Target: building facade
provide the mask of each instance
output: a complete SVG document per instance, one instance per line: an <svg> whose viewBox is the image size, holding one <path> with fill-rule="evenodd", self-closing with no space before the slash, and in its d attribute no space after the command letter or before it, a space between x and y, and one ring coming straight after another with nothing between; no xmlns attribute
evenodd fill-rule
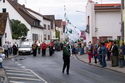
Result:
<svg viewBox="0 0 125 83"><path fill-rule="evenodd" d="M25 24L28 29L29 29L26 39L30 41L34 41L38 40L40 42L47 41L51 39L51 29L48 28L51 28L51 20L46 18L44 18L44 16L30 9L25 7L25 5L22 5L18 3L18 0L0 0L0 10L1 14L3 12L7 12L9 16L10 20L13 19L21 21L24 25ZM46 34L46 38L45 36Z"/></svg>
<svg viewBox="0 0 125 83"><path fill-rule="evenodd" d="M56 27L56 31L59 32L59 39L60 41L64 41L65 39L65 29L66 23L60 19L56 19L55 22Z"/></svg>
<svg viewBox="0 0 125 83"><path fill-rule="evenodd" d="M10 24L9 19L10 21L8 14L9 13L0 13L0 46L2 46L6 43L5 42L11 43L9 42L12 42L12 32L10 26Z"/></svg>
<svg viewBox="0 0 125 83"><path fill-rule="evenodd" d="M87 8L86 9L87 13L86 16L87 22L86 35L86 39L87 43L90 41L94 43L95 43L99 40L102 41L109 40L113 40L120 39L121 35L121 4L99 4L94 2L90 0L89 0L87 4Z"/></svg>

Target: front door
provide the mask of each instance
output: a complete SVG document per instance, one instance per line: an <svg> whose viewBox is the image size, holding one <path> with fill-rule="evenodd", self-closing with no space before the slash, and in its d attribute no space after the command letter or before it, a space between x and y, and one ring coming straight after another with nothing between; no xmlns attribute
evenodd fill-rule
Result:
<svg viewBox="0 0 125 83"><path fill-rule="evenodd" d="M0 46L2 46L2 37L0 37Z"/></svg>

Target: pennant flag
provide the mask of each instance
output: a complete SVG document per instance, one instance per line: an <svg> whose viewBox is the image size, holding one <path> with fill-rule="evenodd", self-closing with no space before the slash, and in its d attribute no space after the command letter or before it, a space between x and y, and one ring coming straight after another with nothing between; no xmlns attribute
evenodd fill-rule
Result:
<svg viewBox="0 0 125 83"><path fill-rule="evenodd" d="M72 34L72 30L71 30L68 32Z"/></svg>

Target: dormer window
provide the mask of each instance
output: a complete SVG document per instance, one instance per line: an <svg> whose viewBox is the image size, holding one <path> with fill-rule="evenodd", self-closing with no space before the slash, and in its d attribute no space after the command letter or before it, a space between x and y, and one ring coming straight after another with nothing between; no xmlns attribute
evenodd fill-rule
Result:
<svg viewBox="0 0 125 83"><path fill-rule="evenodd" d="M34 24L34 26L39 26L40 24L40 22L39 21L35 21Z"/></svg>
<svg viewBox="0 0 125 83"><path fill-rule="evenodd" d="M3 10L3 13L6 13L6 8L1 9Z"/></svg>
<svg viewBox="0 0 125 83"><path fill-rule="evenodd" d="M3 0L3 3L5 3L5 0Z"/></svg>

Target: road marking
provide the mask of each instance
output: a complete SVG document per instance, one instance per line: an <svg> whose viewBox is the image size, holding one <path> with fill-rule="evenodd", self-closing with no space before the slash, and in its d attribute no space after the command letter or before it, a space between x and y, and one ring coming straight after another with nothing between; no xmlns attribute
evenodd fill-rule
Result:
<svg viewBox="0 0 125 83"><path fill-rule="evenodd" d="M16 70L7 70L5 71L10 72L21 73L30 73L31 75L31 72L26 71L22 71L18 70L20 71Z"/></svg>
<svg viewBox="0 0 125 83"><path fill-rule="evenodd" d="M45 83L49 83L48 82L38 75L33 71L31 69L27 69L30 71L41 80Z"/></svg>
<svg viewBox="0 0 125 83"><path fill-rule="evenodd" d="M13 70L28 70L26 69L22 68L24 69L19 69L11 67L5 67L7 66L3 67L6 69Z"/></svg>
<svg viewBox="0 0 125 83"><path fill-rule="evenodd" d="M22 66L20 67L26 69L26 67L24 66Z"/></svg>
<svg viewBox="0 0 125 83"><path fill-rule="evenodd" d="M19 64L16 65L21 66L22 64L17 63Z"/></svg>
<svg viewBox="0 0 125 83"><path fill-rule="evenodd" d="M12 83L24 83L24 82L12 81L9 82Z"/></svg>
<svg viewBox="0 0 125 83"><path fill-rule="evenodd" d="M23 80L32 81L42 81L40 79L30 78L23 77L25 78L21 77L13 77L15 76L11 77L13 76L7 78L12 79L17 80L15 79L19 80Z"/></svg>
<svg viewBox="0 0 125 83"><path fill-rule="evenodd" d="M7 73L7 75L14 75L21 76L25 76L36 77L32 74L33 75L29 74L31 75L27 74L29 75L25 74L20 73L22 74L16 73Z"/></svg>

